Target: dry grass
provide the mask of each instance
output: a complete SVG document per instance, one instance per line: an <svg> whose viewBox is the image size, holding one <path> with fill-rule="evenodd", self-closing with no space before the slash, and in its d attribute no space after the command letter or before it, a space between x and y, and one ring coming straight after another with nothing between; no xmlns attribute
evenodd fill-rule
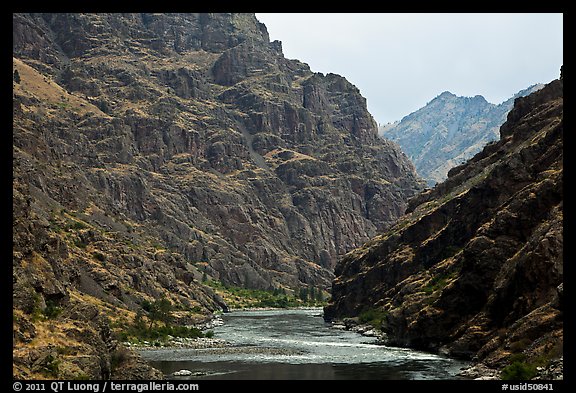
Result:
<svg viewBox="0 0 576 393"><path fill-rule="evenodd" d="M90 295L74 290L70 290L70 297L71 301L75 301L80 302L84 304L90 304L95 306L108 317L111 323L114 324L114 323L128 320L129 321L133 320L136 314L135 312L125 309L114 306L99 299Z"/></svg>
<svg viewBox="0 0 576 393"><path fill-rule="evenodd" d="M13 82L13 93L22 96L35 99L42 103L37 106L30 106L24 110L35 110L46 109L50 109L45 113L49 115L60 110L72 111L81 115L92 113L102 117L109 117L98 108L87 101L75 95L69 93L54 81L48 77L43 75L17 58L13 58L13 70L17 70L20 77L20 83Z"/></svg>

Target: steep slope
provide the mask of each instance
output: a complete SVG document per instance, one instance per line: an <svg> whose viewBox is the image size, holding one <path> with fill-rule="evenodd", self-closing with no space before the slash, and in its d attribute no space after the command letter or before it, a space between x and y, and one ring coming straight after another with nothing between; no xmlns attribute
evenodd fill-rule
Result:
<svg viewBox="0 0 576 393"><path fill-rule="evenodd" d="M336 268L331 302L325 309L325 319L330 320L357 316L366 310L375 310L384 315L381 327L389 344L442 352L452 356L472 359L498 369L514 361L523 361L530 367L544 364L562 354L563 321L563 82L560 78L527 97L519 98L500 131L500 140L488 145L468 162L451 170L447 180L413 199L406 215L388 231L346 255Z"/></svg>
<svg viewBox="0 0 576 393"><path fill-rule="evenodd" d="M389 226L405 211L407 199L423 187L410 161L394 144L378 139L376 126L358 89L341 76L314 74L305 63L284 58L280 42L270 42L266 28L251 14L13 14L13 237L14 329L15 335L14 374L23 378L38 377L44 370L54 378L55 359L59 362L58 377L130 377L128 365L112 371L112 359L121 348L107 330L134 319L146 303L165 296L180 310L175 316L183 325L208 318L212 311L227 308L222 300L200 282L204 276L228 284L260 289L315 287L327 290L337 258ZM145 377L155 373L134 360L134 375ZM54 309L65 310L52 320L38 318ZM60 340L49 341L50 329L63 332Z"/></svg>
<svg viewBox="0 0 576 393"><path fill-rule="evenodd" d="M305 64L283 58L280 42L270 43L265 27L252 15L230 14L102 14L44 14L14 16L14 54L77 99L100 109L71 122L55 119L39 119L43 127L63 130L43 137L56 163L67 162L84 175L75 186L91 191L77 195L63 189L50 195L59 201L68 198L67 207L83 212L92 201L104 211L120 214L137 223L146 224L144 229L190 261L205 261L208 274L230 284L262 288L307 284L328 286L335 259L392 223L405 209L405 200L421 187L410 162L394 145L378 140L376 127L357 88L338 75L313 74ZM77 110L64 94L52 103L65 113ZM64 184L58 179L46 188L59 189ZM15 148L25 150L17 138Z"/></svg>
<svg viewBox="0 0 576 393"><path fill-rule="evenodd" d="M398 143L402 149L414 163L417 171L427 182L430 187L446 178L448 171L453 167L471 158L477 153L489 142L498 140L500 127L504 122L508 113L512 108L516 98L525 96L543 87L543 84L537 84L521 91L502 103L497 105L488 102L480 95L473 97L460 97L446 91L430 101L427 105L403 118L400 122L381 129L380 133L383 137Z"/></svg>

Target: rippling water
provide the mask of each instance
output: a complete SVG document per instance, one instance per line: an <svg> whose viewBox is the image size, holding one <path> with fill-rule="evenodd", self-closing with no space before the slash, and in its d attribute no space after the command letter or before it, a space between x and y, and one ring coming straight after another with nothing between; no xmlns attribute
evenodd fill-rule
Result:
<svg viewBox="0 0 576 393"><path fill-rule="evenodd" d="M226 348L196 349L164 349L143 351L142 355L154 366L169 376L175 371L186 369L195 373L190 379L401 379L458 379L457 374L466 363L419 351L375 345L376 338L365 337L356 333L332 328L322 320L322 309L299 309L294 310L236 311L223 315L224 325L214 328L215 337L229 341L234 346Z"/></svg>

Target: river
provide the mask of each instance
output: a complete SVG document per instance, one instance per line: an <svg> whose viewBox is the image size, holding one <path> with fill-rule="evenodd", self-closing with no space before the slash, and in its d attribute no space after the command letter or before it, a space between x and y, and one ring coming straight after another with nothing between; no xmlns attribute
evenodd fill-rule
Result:
<svg viewBox="0 0 576 393"><path fill-rule="evenodd" d="M169 378L186 379L296 379L319 380L351 379L360 380L383 379L400 380L459 379L458 372L468 364L436 355L408 349L388 347L376 344L376 339L345 330L335 329L323 321L321 308L310 309L234 311L223 315L224 324L214 328L214 337L227 340L232 346L223 348L193 349L159 349L142 351L142 356ZM192 371L194 375L187 377L174 377L171 373L183 369Z"/></svg>

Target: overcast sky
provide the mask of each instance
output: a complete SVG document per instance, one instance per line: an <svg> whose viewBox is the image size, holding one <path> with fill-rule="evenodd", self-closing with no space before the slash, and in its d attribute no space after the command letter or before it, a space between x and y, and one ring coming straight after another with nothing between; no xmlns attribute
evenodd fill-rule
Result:
<svg viewBox="0 0 576 393"><path fill-rule="evenodd" d="M368 108L378 123L382 124L397 120L417 110L445 90L460 96L482 95L490 102L499 104L521 90L535 83L547 83L559 77L560 67L563 63L563 15L559 13L484 13L480 14L380 13L330 13L326 14L282 13L269 14L257 13L257 18L266 25L271 39L282 41L284 56L307 63L314 72L340 74L356 85L367 100Z"/></svg>

